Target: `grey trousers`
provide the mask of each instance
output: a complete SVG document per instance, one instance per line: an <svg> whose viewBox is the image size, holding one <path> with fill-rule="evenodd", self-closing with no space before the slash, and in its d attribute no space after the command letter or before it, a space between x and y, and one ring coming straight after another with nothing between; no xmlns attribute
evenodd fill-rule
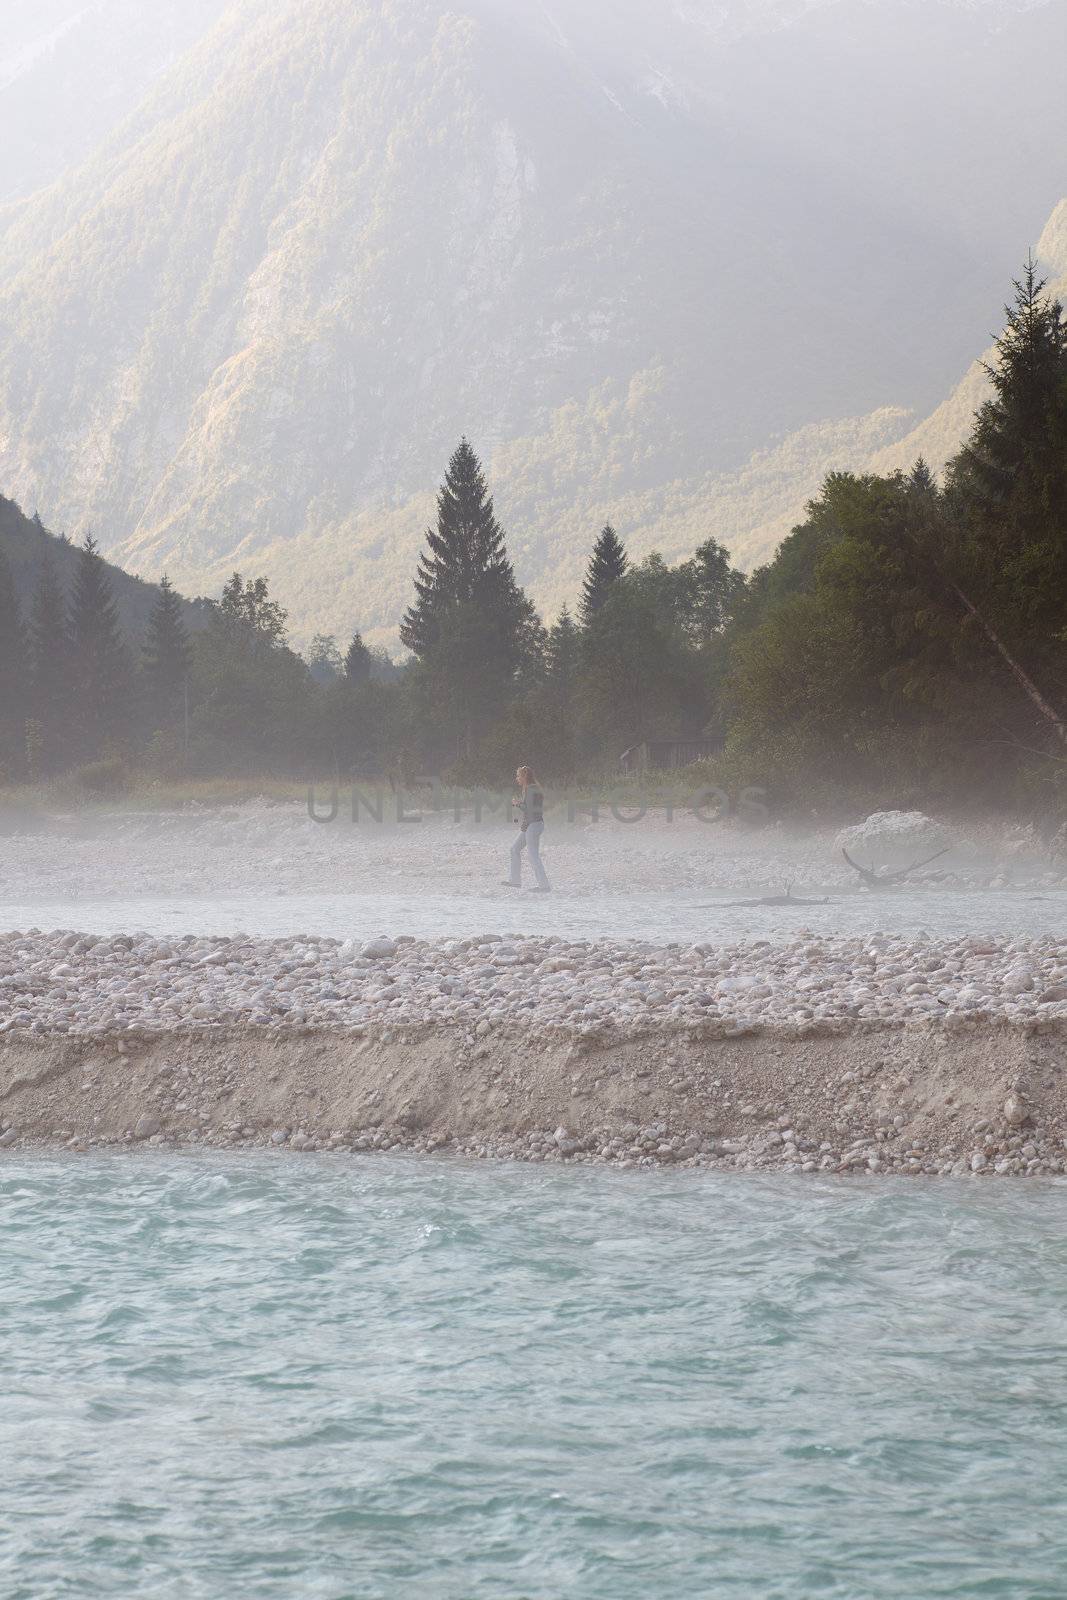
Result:
<svg viewBox="0 0 1067 1600"><path fill-rule="evenodd" d="M522 853L524 849L528 852L529 861L539 888L549 889L550 885L540 857L540 842L545 827L543 822L530 822L525 832L519 833L511 848L510 858L511 862L510 881L513 886L521 886Z"/></svg>

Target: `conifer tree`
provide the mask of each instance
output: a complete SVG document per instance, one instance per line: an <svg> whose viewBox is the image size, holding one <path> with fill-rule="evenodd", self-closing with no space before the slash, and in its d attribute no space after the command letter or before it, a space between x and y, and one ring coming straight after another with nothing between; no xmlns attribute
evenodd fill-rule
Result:
<svg viewBox="0 0 1067 1600"><path fill-rule="evenodd" d="M592 552L582 590L579 606L579 614L582 626L587 626L606 601L612 585L626 573L628 562L624 547L611 524L606 524L597 539Z"/></svg>
<svg viewBox="0 0 1067 1600"><path fill-rule="evenodd" d="M353 636L344 659L344 676L349 684L354 685L366 682L370 676L373 657L370 651L361 638L361 634L357 631Z"/></svg>
<svg viewBox="0 0 1067 1600"><path fill-rule="evenodd" d="M548 682L557 695L566 700L573 690L580 666L581 652L581 640L580 631L565 603L555 623L548 633L546 656Z"/></svg>
<svg viewBox="0 0 1067 1600"><path fill-rule="evenodd" d="M70 663L73 710L76 718L72 736L74 750L84 756L98 756L110 743L119 739L127 730L131 684L131 668L128 652L122 639L106 566L91 535L81 546L69 614Z"/></svg>
<svg viewBox="0 0 1067 1600"><path fill-rule="evenodd" d="M442 626L457 610L469 606L499 627L502 642L510 642L521 626L523 605L480 463L465 436L452 456L439 494L436 526L426 532L428 550L421 556L415 582L416 600L403 619L400 632L402 642L422 660L441 639Z"/></svg>
<svg viewBox="0 0 1067 1600"><path fill-rule="evenodd" d="M27 641L11 569L4 555L0 551L0 773L11 774L20 763L24 724L28 711L29 664Z"/></svg>
<svg viewBox="0 0 1067 1600"><path fill-rule="evenodd" d="M425 709L443 738L457 733L469 753L475 734L484 731L512 694L519 667L536 659L541 641L540 625L530 603L517 584L480 464L467 439L463 438L450 460L438 500L436 526L427 531L427 549L421 557L415 581L416 599L403 618L399 636L420 662Z"/></svg>
<svg viewBox="0 0 1067 1600"><path fill-rule="evenodd" d="M192 653L188 632L183 621L180 601L165 573L160 580L159 592L148 621L142 651L142 669L146 708L152 730L167 728L177 720L185 706Z"/></svg>
<svg viewBox="0 0 1067 1600"><path fill-rule="evenodd" d="M992 628L1008 650L1023 650L1031 669L1042 671L1041 661L1063 629L1063 596L1067 591L1067 325L1061 304L1047 295L1030 258L1006 312L1006 326L996 342L994 362L987 367L994 393L977 414L971 438L949 468L945 508L947 517L946 564L953 582L986 630Z"/></svg>
<svg viewBox="0 0 1067 1600"><path fill-rule="evenodd" d="M70 650L65 601L53 560L46 548L42 558L31 603L29 624L30 712L36 726L41 770L56 771L62 763L72 713L71 698Z"/></svg>
<svg viewBox="0 0 1067 1600"><path fill-rule="evenodd" d="M917 459L908 478L908 485L911 492L916 496L929 499L936 498L938 491L936 480L924 458L920 455Z"/></svg>
<svg viewBox="0 0 1067 1600"><path fill-rule="evenodd" d="M953 478L973 504L989 515L1007 516L1016 524L1063 513L1067 507L1067 453L1063 448L1067 430L1067 325L1061 304L1048 296L1031 257L1027 262L1021 279L1014 282L1014 302L1005 308L1006 326L995 342L995 360L985 368L995 392L978 413L972 436L953 464Z"/></svg>

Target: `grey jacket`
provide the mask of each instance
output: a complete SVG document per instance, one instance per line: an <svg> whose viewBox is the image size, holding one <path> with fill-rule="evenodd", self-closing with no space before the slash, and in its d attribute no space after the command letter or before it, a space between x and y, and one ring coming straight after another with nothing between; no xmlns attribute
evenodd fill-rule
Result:
<svg viewBox="0 0 1067 1600"><path fill-rule="evenodd" d="M516 799L515 803L521 828L524 832L530 823L539 822L543 823L543 812L544 804L543 793L531 785L522 791Z"/></svg>

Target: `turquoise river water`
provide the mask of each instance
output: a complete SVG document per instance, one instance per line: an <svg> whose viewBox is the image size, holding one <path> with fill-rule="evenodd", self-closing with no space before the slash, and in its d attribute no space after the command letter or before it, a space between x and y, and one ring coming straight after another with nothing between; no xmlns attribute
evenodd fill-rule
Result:
<svg viewBox="0 0 1067 1600"><path fill-rule="evenodd" d="M1060 1600L1067 1591L1067 1184L831 1181L534 1169L427 1159L145 1154L0 1161L0 1592L9 1600L151 1596L156 1600L489 1600L668 1600L984 1596Z"/></svg>

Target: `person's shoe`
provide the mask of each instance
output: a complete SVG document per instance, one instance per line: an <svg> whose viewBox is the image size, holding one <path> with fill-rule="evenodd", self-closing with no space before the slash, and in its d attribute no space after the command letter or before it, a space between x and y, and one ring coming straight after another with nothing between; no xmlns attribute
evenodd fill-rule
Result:
<svg viewBox="0 0 1067 1600"><path fill-rule="evenodd" d="M502 886L513 888L521 888L521 884L517 884L509 880L502 880Z"/></svg>
<svg viewBox="0 0 1067 1600"><path fill-rule="evenodd" d="M527 890L527 892L540 893L548 893L552 892L550 886L534 886Z"/></svg>

